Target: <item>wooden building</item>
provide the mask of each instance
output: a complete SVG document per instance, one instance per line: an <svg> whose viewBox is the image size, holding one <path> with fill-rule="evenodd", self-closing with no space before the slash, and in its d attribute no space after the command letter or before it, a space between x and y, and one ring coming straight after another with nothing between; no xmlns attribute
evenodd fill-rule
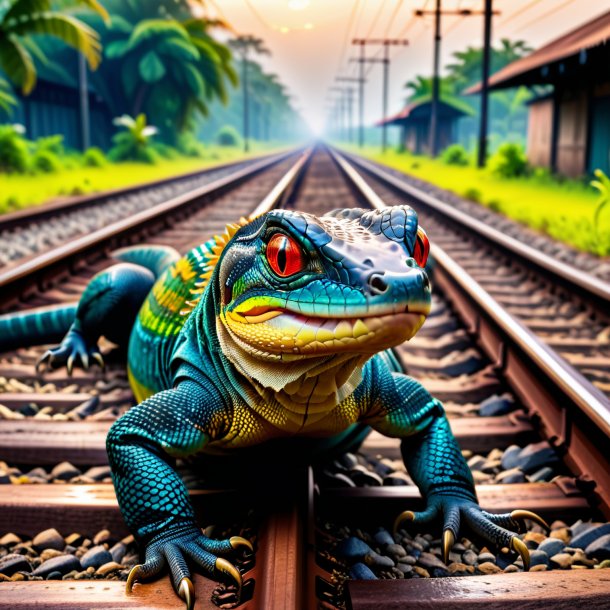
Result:
<svg viewBox="0 0 610 610"><path fill-rule="evenodd" d="M392 126L400 126L401 130L400 140L406 149L415 154L429 154L429 133L431 110L431 102L425 100L407 105L404 109L395 115L376 123L377 126L387 125ZM438 140L438 150L442 150L456 141L456 120L468 114L464 110L443 99L439 100L437 136Z"/></svg>
<svg viewBox="0 0 610 610"><path fill-rule="evenodd" d="M576 177L590 173L598 167L610 173L610 71L610 11L541 47L529 55L510 64L490 77L490 90L514 87L522 85L548 91L529 102L527 153L529 161L536 166L547 167L566 176ZM470 88L467 93L480 92L480 84Z"/></svg>

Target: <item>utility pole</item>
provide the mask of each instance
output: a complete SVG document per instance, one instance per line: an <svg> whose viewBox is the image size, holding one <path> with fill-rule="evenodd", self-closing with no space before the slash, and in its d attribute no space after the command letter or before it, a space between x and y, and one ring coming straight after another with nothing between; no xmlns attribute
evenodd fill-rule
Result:
<svg viewBox="0 0 610 610"><path fill-rule="evenodd" d="M341 123L344 139L351 142L352 140L352 101L353 87L343 87L335 86L330 88L330 91L335 91L340 93L339 103L341 111Z"/></svg>
<svg viewBox="0 0 610 610"><path fill-rule="evenodd" d="M249 152L249 97L247 57L248 51L248 47L246 44L243 49L242 61L243 105L243 126L244 148L244 152Z"/></svg>
<svg viewBox="0 0 610 610"><path fill-rule="evenodd" d="M484 40L482 64L482 82L481 89L479 141L477 167L481 168L485 166L487 157L488 108L488 86L491 52L492 1L494 0L485 0L484 19Z"/></svg>
<svg viewBox="0 0 610 610"><path fill-rule="evenodd" d="M432 157L436 157L438 140L437 134L438 128L438 117L439 93L440 86L439 79L440 50L441 36L441 0L436 0L435 19L434 42L433 76L432 85L432 99L429 134L429 149Z"/></svg>
<svg viewBox="0 0 610 610"><path fill-rule="evenodd" d="M380 38L382 39L357 39L353 42L360 44L363 49L365 44L383 45L384 49L384 54L383 58L367 58L363 57L350 59L350 61L355 61L360 62L361 68L366 63L382 63L384 67L383 74L382 101L384 123L382 125L382 152L385 152L387 145L387 126L385 122L388 115L389 69L390 65L389 50L390 46L404 46L408 45L408 40L402 39Z"/></svg>
<svg viewBox="0 0 610 610"><path fill-rule="evenodd" d="M352 141L353 123L353 99L352 97L354 90L353 88L349 87L348 108L348 122L349 126L348 130L349 134L349 140ZM356 83L363 86L366 82L366 78L352 77L337 77L334 79L338 82Z"/></svg>
<svg viewBox="0 0 610 610"><path fill-rule="evenodd" d="M89 100L88 83L86 59L82 53L77 52L78 72L79 106L80 132L80 142L83 152L90 147L90 121Z"/></svg>
<svg viewBox="0 0 610 610"><path fill-rule="evenodd" d="M421 10L414 11L415 16L420 17L428 15L434 15L435 19L434 38L434 54L433 67L432 90L431 112L429 134L429 146L431 157L437 156L438 138L438 109L440 98L440 84L439 79L440 65L441 21L441 15L453 15L465 17L484 14L487 19L487 3L485 11L475 11L470 9L450 10L443 11L441 7L441 0L436 0L435 10L431 11ZM489 17L490 21L489 32L491 31L491 15L499 15L499 11L492 11L490 5L489 10ZM486 3L490 0L485 0Z"/></svg>
<svg viewBox="0 0 610 610"><path fill-rule="evenodd" d="M363 39L354 39L351 43L360 45L360 55L359 59L360 63L359 74L359 119L358 142L359 147L362 148L364 144L364 88L365 80L364 73L365 53L366 41Z"/></svg>

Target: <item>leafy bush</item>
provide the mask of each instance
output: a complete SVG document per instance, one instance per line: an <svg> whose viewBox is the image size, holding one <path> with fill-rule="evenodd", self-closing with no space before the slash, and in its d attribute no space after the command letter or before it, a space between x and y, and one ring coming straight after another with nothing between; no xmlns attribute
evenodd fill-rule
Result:
<svg viewBox="0 0 610 610"><path fill-rule="evenodd" d="M467 166L469 163L469 156L464 147L459 144L452 144L444 150L441 156L441 160L448 165L463 166Z"/></svg>
<svg viewBox="0 0 610 610"><path fill-rule="evenodd" d="M36 140L34 145L35 149L35 152L40 151L48 151L56 155L60 156L65 154L63 142L63 135L53 135L40 138Z"/></svg>
<svg viewBox="0 0 610 610"><path fill-rule="evenodd" d="M174 148L166 144L160 143L155 143L152 148L158 153L160 157L170 160L173 160L179 158L179 152Z"/></svg>
<svg viewBox="0 0 610 610"><path fill-rule="evenodd" d="M180 153L188 157L201 158L205 156L206 150L204 144L197 139L192 133L186 132L180 134L177 141L177 147Z"/></svg>
<svg viewBox="0 0 610 610"><path fill-rule="evenodd" d="M241 137L238 132L233 126L225 125L217 132L216 136L216 140L218 145L227 147L232 146L239 146L241 142Z"/></svg>
<svg viewBox="0 0 610 610"><path fill-rule="evenodd" d="M107 165L107 160L105 155L103 151L96 147L91 147L84 152L82 160L85 167L103 167Z"/></svg>
<svg viewBox="0 0 610 610"><path fill-rule="evenodd" d="M494 155L489 159L488 168L495 175L506 178L511 178L525 175L528 171L528 165L527 158L520 145L512 143L504 143L499 147Z"/></svg>
<svg viewBox="0 0 610 610"><path fill-rule="evenodd" d="M20 125L0 125L0 171L9 172L18 172L22 173L28 170L28 147L27 142L23 136L25 129Z"/></svg>
<svg viewBox="0 0 610 610"><path fill-rule="evenodd" d="M466 188L463 193L463 196L467 199L477 203L481 203L482 194L479 189L472 187Z"/></svg>
<svg viewBox="0 0 610 610"><path fill-rule="evenodd" d="M113 122L116 125L125 129L114 135L112 140L114 144L107 156L113 161L138 161L153 164L159 160L159 155L155 150L151 139L158 131L156 127L150 125L146 125L146 115L140 114L135 118L125 115L115 118Z"/></svg>
<svg viewBox="0 0 610 610"><path fill-rule="evenodd" d="M62 169L62 164L58 156L50 150L43 149L35 152L33 156L31 165L33 170L42 173L54 173Z"/></svg>

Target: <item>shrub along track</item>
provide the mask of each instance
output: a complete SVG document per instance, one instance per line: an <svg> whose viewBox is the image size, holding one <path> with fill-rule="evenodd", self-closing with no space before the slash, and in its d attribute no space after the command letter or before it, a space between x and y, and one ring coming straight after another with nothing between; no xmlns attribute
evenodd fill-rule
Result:
<svg viewBox="0 0 610 610"><path fill-rule="evenodd" d="M242 564L245 599L252 595L252 608L294 608L343 603L342 567L331 559L325 545L325 522L354 523L366 528L389 523L400 511L422 504L415 487L394 484L374 487L346 486L353 469L334 473L330 467L317 472L295 473L291 482L285 482L258 493L269 501L257 504L254 518L236 510L240 496L236 491L191 489L204 523L220 522L235 531L248 532L258 548L253 568L251 559ZM106 373L77 371L71 379L59 371L48 373L38 387L31 367L41 348L5 353L0 368L9 391L0 395L0 403L24 417L0 422L0 458L21 469L12 476L28 476L27 467L45 465L49 468L66 459L83 471L88 467L105 465L104 437L110 422L130 402L118 353ZM456 289L435 299L435 313L410 345L396 349L404 365L449 406L454 431L464 449L476 453L505 448L516 442L523 445L536 439L533 423L522 417L517 407L529 405L511 385L511 376L477 344L476 325L468 324L469 333L451 309L460 310ZM287 161L229 191L186 219L156 217L144 229L147 240L186 250L237 217L250 213L267 192L266 204L284 203L317 214L333 208L380 203L373 196L346 182L323 150L307 164L302 157L278 185L278 179L295 160ZM467 597L474 606L478 594L488 605L507 603L506 587L518 591L520 605L536 587L538 607L547 607L558 575L571 590L560 603L581 598L592 604L610 590L601 570L518 574L423 580L408 583L392 580L349 584L352 607L390 607L390 599L416 604L438 598L444 608L454 608L441 596ZM91 540L105 528L111 531L112 543L127 534L109 483L42 485L26 484L0 487L0 538L10 532L33 536L47 528L57 528L65 537L75 531ZM71 608L112 607L182 607L167 578L150 585L136 586L133 596L124 596L124 583L92 578L73 581L1 582L2 598L13 608L40 603L52 608L69 604ZM477 488L482 506L500 513L517 507L537 511L547 518L588 518L596 513L572 477L563 476L557 483L483 484ZM7 296L26 299L22 306L36 306L76 299L92 274L110 263L91 243L85 245L93 263L71 273L71 264L51 256L53 277L49 278L49 270L38 270L36 280L17 279ZM210 580L196 577L197 607L213 607L210 597L229 603L235 597L232 588L218 590ZM474 417L481 401L500 393L515 411L493 417ZM362 449L368 457L382 452L388 458L396 458L397 445L392 441L372 436ZM131 235L127 229L105 238L104 252L144 237ZM376 478L363 468L355 469L365 484ZM549 382L551 400L563 400L562 393ZM552 463L559 475L568 471ZM39 407L52 406L42 417ZM55 472L67 478L65 466ZM434 283L441 284L438 268Z"/></svg>

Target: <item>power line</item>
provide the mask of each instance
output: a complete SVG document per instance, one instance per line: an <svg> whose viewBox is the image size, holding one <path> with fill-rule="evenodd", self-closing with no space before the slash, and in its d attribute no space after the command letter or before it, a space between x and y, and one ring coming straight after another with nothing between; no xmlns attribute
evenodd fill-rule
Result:
<svg viewBox="0 0 610 610"><path fill-rule="evenodd" d="M497 25L502 26L511 21L528 10L533 6L542 1L540 0L533 0L527 4L508 16Z"/></svg>
<svg viewBox="0 0 610 610"><path fill-rule="evenodd" d="M533 19L528 22L524 25L517 27L519 28L512 33L516 33L528 28L532 24L540 21L546 17L562 9L566 6L574 2L576 0L567 0L559 5L542 14L537 16Z"/></svg>
<svg viewBox="0 0 610 610"><path fill-rule="evenodd" d="M385 0L381 0L381 3L379 8L376 14L366 35L365 34L365 38L369 38L371 35L383 11L384 6L385 4Z"/></svg>
<svg viewBox="0 0 610 610"><path fill-rule="evenodd" d="M347 51L349 47L349 42L351 33L356 15L360 6L361 0L356 0L352 8L348 21L347 29L346 29L344 38L342 46L342 50L338 66L336 72L339 72L341 67L344 62Z"/></svg>
<svg viewBox="0 0 610 610"><path fill-rule="evenodd" d="M275 28L264 19L257 9L255 9L250 0L244 0L246 5L255 17L264 27L273 31Z"/></svg>
<svg viewBox="0 0 610 610"><path fill-rule="evenodd" d="M384 33L384 37L388 37L389 32L391 28L395 18L396 18L398 13L403 5L404 0L397 0L397 4L390 17L385 30Z"/></svg>

